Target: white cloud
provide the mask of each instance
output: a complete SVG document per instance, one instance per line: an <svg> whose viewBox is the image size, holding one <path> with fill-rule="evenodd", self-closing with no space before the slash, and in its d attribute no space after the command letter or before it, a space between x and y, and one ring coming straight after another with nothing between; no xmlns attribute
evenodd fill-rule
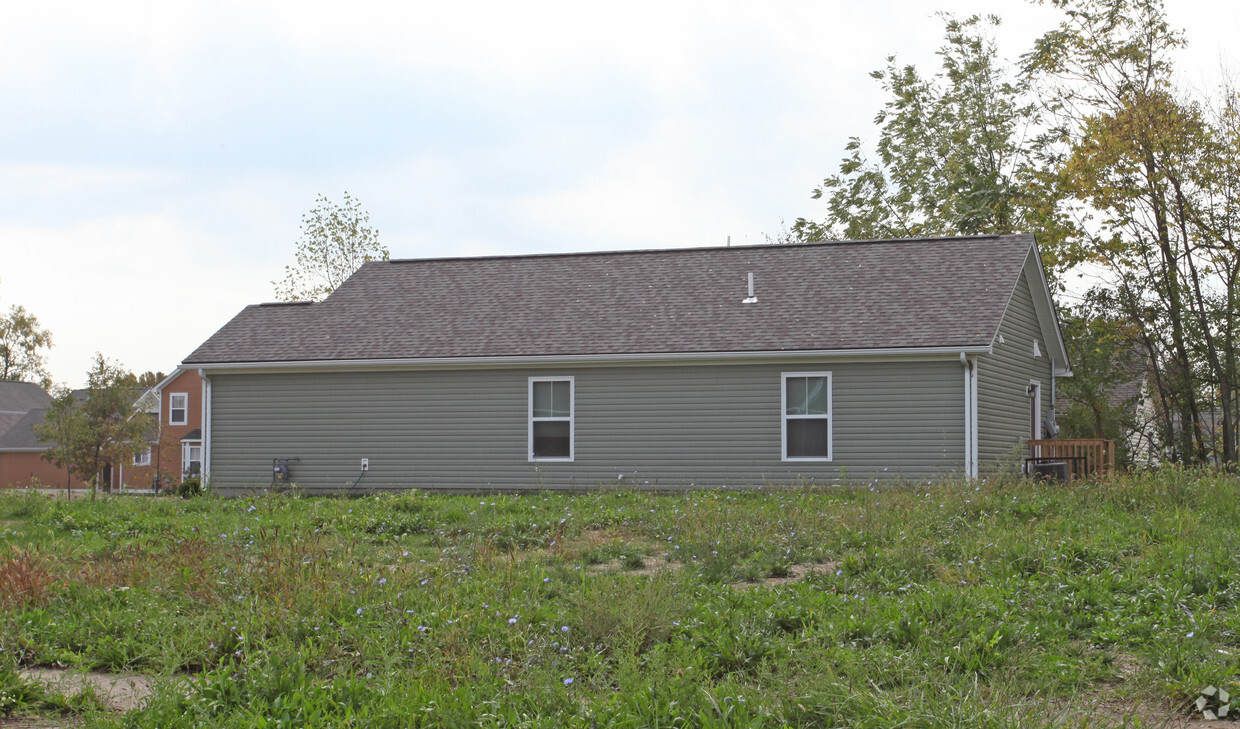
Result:
<svg viewBox="0 0 1240 729"><path fill-rule="evenodd" d="M18 196L54 197L63 195L94 194L119 187L168 183L170 176L154 170L137 168L101 168L45 163L0 163L0 198L12 198Z"/></svg>
<svg viewBox="0 0 1240 729"><path fill-rule="evenodd" d="M185 227L180 222L155 215L110 217L78 222L64 227L0 225L0 239L6 243L0 278L0 305L22 304L53 334L54 346L48 358L55 381L80 387L96 350L134 370L171 370L181 359L250 300L264 277L211 258L215 242L210 234Z"/></svg>

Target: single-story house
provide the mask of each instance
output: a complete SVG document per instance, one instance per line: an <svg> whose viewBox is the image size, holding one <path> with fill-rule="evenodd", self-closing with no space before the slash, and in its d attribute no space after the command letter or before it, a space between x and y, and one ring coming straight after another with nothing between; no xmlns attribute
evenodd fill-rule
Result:
<svg viewBox="0 0 1240 729"><path fill-rule="evenodd" d="M35 426L42 423L47 409L53 398L37 384L13 381L0 381L0 488L25 488L35 484L47 488L59 488L84 489L88 486L64 468L59 468L42 457L49 445L39 440L34 431Z"/></svg>
<svg viewBox="0 0 1240 729"><path fill-rule="evenodd" d="M1037 246L1031 235L1015 235L588 253L368 262L323 302L249 305L186 358L181 366L205 378L203 471L224 494L271 485L275 470L306 491L421 489L582 489L606 485L676 488L985 476L989 471L1019 468L1027 439L1040 436L1053 409L1054 381L1071 373Z"/></svg>

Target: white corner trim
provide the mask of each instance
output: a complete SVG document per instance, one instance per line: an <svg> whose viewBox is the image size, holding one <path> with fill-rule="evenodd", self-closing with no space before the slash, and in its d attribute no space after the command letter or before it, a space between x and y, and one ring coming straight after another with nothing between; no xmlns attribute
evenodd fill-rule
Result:
<svg viewBox="0 0 1240 729"><path fill-rule="evenodd" d="M978 412L977 401L978 397L977 378L978 361L976 357L968 358L962 353L961 358L964 371L964 379L963 383L964 391L964 470L966 478L975 480L979 474L978 453Z"/></svg>
<svg viewBox="0 0 1240 729"><path fill-rule="evenodd" d="M206 484L210 482L211 418L212 414L211 405L212 387L210 378L200 369L198 374L202 381L203 397L202 406L201 475L202 483Z"/></svg>

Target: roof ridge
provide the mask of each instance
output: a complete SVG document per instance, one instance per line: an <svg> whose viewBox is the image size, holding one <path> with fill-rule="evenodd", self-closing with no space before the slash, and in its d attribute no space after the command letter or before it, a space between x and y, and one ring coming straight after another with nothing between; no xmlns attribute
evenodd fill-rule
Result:
<svg viewBox="0 0 1240 729"><path fill-rule="evenodd" d="M778 250L799 249L824 246L837 247L860 245L916 243L936 241L967 241L1013 239L1029 237L1029 233L1011 234L988 234L964 236L932 236L905 238L818 241L782 244L757 244L714 246L693 246L666 248L648 248L593 251L572 251L545 253L507 254L495 254L479 256L439 256L424 258L405 258L365 262L363 266L382 264L405 264L452 261L516 260L650 254L656 253L669 254L684 254L702 252L736 250ZM271 304L258 304L262 306L316 302L275 302Z"/></svg>

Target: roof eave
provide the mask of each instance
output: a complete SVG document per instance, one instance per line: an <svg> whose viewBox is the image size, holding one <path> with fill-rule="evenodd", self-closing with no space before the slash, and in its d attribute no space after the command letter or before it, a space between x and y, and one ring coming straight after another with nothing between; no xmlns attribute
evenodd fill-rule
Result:
<svg viewBox="0 0 1240 729"><path fill-rule="evenodd" d="M538 365L672 364L687 362L707 363L797 359L947 359L959 357L962 352L967 355L988 354L992 352L992 346L978 344L961 346L886 348L830 350L785 350L750 352L698 352L509 356L323 360L285 361L213 362L182 363L182 367L193 367L208 372L267 370L370 369L429 369L445 367L470 367L489 368Z"/></svg>

